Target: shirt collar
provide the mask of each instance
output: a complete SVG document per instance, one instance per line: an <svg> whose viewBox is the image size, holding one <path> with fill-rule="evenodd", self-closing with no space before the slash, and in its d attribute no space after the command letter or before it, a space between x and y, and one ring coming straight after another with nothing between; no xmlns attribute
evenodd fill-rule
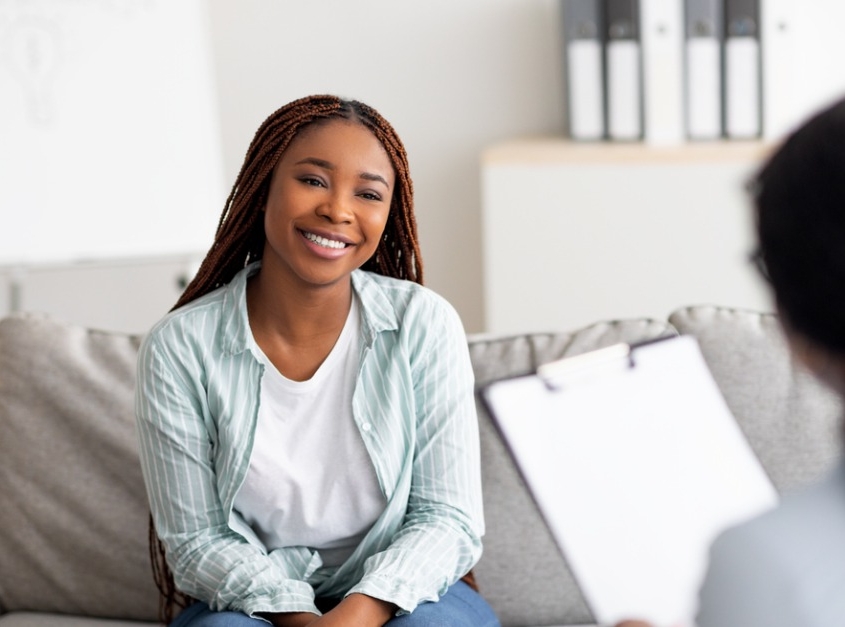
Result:
<svg viewBox="0 0 845 627"><path fill-rule="evenodd" d="M246 288L248 278L258 272L260 268L260 260L250 264L237 273L233 279L223 288L224 292L221 310L221 339L224 352L235 354L240 353L248 349L251 336L251 329L249 323L246 302Z"/></svg>
<svg viewBox="0 0 845 627"><path fill-rule="evenodd" d="M398 315L383 283L387 278L362 270L355 270L352 274L352 284L354 292L358 295L361 308L361 318L364 343L369 346L380 332L398 329ZM221 338L223 351L232 354L241 353L249 348L251 335L246 304L246 289L248 278L258 272L261 262L257 261L246 266L223 288L224 292L221 310Z"/></svg>
<svg viewBox="0 0 845 627"><path fill-rule="evenodd" d="M361 304L361 314L363 338L365 345L370 346L379 332L392 331L399 328L398 316L394 303L387 292L384 283L391 280L386 277L363 270L357 270L352 273L352 283L353 289L358 296Z"/></svg>

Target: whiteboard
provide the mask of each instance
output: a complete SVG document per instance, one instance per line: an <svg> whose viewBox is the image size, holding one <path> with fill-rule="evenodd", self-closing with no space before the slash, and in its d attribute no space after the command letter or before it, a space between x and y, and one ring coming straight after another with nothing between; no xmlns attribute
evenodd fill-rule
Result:
<svg viewBox="0 0 845 627"><path fill-rule="evenodd" d="M36 0L26 2L0 0L0 265L25 265L97 259L129 258L202 252L210 246L218 217L224 203L222 155L205 4L200 0Z"/></svg>

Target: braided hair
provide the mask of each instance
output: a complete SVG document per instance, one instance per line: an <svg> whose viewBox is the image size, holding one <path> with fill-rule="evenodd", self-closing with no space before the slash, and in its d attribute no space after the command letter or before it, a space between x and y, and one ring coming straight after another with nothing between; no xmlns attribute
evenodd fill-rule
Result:
<svg viewBox="0 0 845 627"><path fill-rule="evenodd" d="M405 148L392 126L374 109L358 101L341 99L331 95L313 95L290 102L271 114L259 127L248 149L242 166L221 215L213 242L193 279L188 284L173 308L178 308L230 282L245 265L261 258L265 242L263 209L267 201L274 168L294 138L307 127L332 119L343 119L361 124L373 133L383 146L395 170L396 180L386 227L374 255L361 268L383 275L423 283L423 270L413 206L413 189ZM166 560L165 547L158 537L151 515L149 531L150 552L155 582L160 592L160 620L167 625L171 622L177 610L191 604L194 600L177 589Z"/></svg>
<svg viewBox="0 0 845 627"><path fill-rule="evenodd" d="M262 209L267 201L273 170L292 140L306 127L326 120L339 118L360 123L373 133L385 149L395 170L397 183L392 198L388 222L375 254L363 265L363 269L384 275L423 283L423 271L413 207L413 188L404 146L392 126L374 109L358 101L341 99L330 95L315 95L296 100L283 106L266 119L255 134L221 216L214 240L197 273L176 303L175 309L229 282L247 263L261 258L265 239Z"/></svg>

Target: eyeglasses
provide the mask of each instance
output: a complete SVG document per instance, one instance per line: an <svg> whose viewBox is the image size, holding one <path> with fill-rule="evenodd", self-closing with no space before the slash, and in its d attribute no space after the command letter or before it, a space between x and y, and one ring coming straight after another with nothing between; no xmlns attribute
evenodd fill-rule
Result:
<svg viewBox="0 0 845 627"><path fill-rule="evenodd" d="M749 255L749 260L754 266L757 271L766 282L771 283L771 278L762 250L758 248Z"/></svg>

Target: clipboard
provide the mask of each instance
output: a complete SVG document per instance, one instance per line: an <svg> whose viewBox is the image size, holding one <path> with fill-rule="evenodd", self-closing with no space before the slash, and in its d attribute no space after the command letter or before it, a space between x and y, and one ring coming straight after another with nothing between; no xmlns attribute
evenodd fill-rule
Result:
<svg viewBox="0 0 845 627"><path fill-rule="evenodd" d="M778 500L776 491L722 397L693 336L679 336L633 345L621 344L543 365L533 374L495 381L481 388L480 395L598 623L613 624L624 619L646 619L658 627L693 626L699 588L706 569L709 545L719 532L773 507Z"/></svg>

